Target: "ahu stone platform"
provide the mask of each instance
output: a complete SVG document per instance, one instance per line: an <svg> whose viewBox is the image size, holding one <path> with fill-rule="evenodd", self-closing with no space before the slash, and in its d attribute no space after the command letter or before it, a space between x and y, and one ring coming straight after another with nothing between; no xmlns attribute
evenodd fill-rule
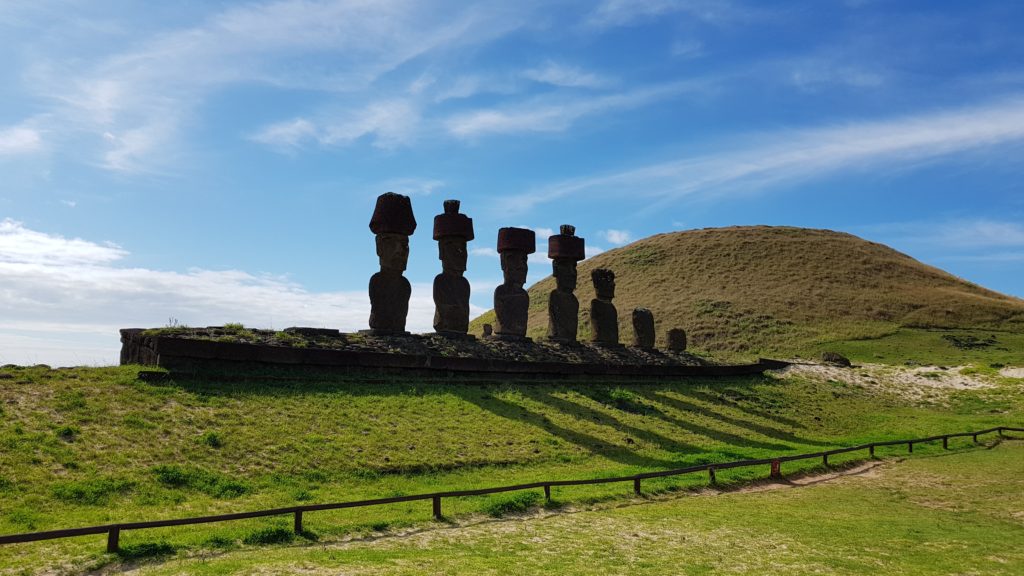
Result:
<svg viewBox="0 0 1024 576"><path fill-rule="evenodd" d="M309 328L291 328L281 331L240 329L230 327L178 328L163 329L121 329L121 364L156 365L177 373L219 373L236 368L309 368L341 373L387 373L456 376L532 378L587 376L623 378L710 377L756 374L784 367L784 362L763 359L754 364L734 365L717 365L688 353L625 346L612 347L583 343L566 344L487 338L471 340L453 339L435 334L388 336L363 333L342 333L336 330Z"/></svg>

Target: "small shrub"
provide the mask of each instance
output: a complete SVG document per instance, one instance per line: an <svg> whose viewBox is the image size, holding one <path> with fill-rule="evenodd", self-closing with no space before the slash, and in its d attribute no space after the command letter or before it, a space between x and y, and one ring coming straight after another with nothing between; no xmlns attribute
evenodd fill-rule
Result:
<svg viewBox="0 0 1024 576"><path fill-rule="evenodd" d="M249 492L249 487L244 483L221 474L209 471L197 467L183 466L170 464L156 466L152 470L159 482L169 487L191 489L219 498L234 498Z"/></svg>
<svg viewBox="0 0 1024 576"><path fill-rule="evenodd" d="M278 544L292 542L295 536L294 532L286 528L280 527L272 527L259 529L247 535L243 540L244 544L255 545Z"/></svg>
<svg viewBox="0 0 1024 576"><path fill-rule="evenodd" d="M56 407L62 411L70 411L82 409L86 406L86 401L84 393L80 390L73 390L69 391L65 391L59 394L56 399Z"/></svg>
<svg viewBox="0 0 1024 576"><path fill-rule="evenodd" d="M52 492L57 499L76 504L95 505L106 504L114 495L123 495L131 491L136 484L131 481L114 478L93 478L85 480L60 482L53 485Z"/></svg>
<svg viewBox="0 0 1024 576"><path fill-rule="evenodd" d="M14 489L14 483L10 480L4 477L0 476L0 492L5 492Z"/></svg>
<svg viewBox="0 0 1024 576"><path fill-rule="evenodd" d="M204 543L207 547L221 549L231 548L235 546L235 540L229 538L224 536L216 535L206 539Z"/></svg>
<svg viewBox="0 0 1024 576"><path fill-rule="evenodd" d="M505 497L492 498L484 507L484 511L489 515L493 517L501 517L507 514L523 512L538 504L541 498L539 493L531 491L524 491Z"/></svg>
<svg viewBox="0 0 1024 576"><path fill-rule="evenodd" d="M176 551L175 545L165 542L145 542L121 547L117 554L122 558L131 560L136 559L149 558L174 555Z"/></svg>
<svg viewBox="0 0 1024 576"><path fill-rule="evenodd" d="M58 428L55 431L56 436L62 440L69 442L75 441L76 436L80 433L79 429L73 426L66 425Z"/></svg>
<svg viewBox="0 0 1024 576"><path fill-rule="evenodd" d="M200 436L200 442L212 448L219 448L223 446L223 441L217 433L212 431L209 431Z"/></svg>
<svg viewBox="0 0 1024 576"><path fill-rule="evenodd" d="M379 522L374 522L370 524L370 529L376 532L384 532L390 528L390 523L386 521L377 521Z"/></svg>

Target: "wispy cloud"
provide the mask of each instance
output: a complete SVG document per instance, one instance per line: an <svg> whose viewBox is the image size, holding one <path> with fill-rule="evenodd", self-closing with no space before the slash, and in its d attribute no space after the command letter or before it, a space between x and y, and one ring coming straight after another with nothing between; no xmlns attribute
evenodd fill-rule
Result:
<svg viewBox="0 0 1024 576"><path fill-rule="evenodd" d="M565 181L524 194L503 199L499 209L522 211L539 204L576 194L641 195L666 201L689 197L717 197L729 194L748 193L846 170L880 167L904 169L910 164L973 150L996 147L1024 140L1024 97L1015 96L984 105L895 118L808 129L796 129L751 136L743 140L749 143L711 155L688 157L610 174Z"/></svg>
<svg viewBox="0 0 1024 576"><path fill-rule="evenodd" d="M709 22L721 22L731 20L746 12L728 0L603 0L586 19L586 24L598 28L606 28L630 25L652 18L669 14L681 13L688 17Z"/></svg>
<svg viewBox="0 0 1024 576"><path fill-rule="evenodd" d="M960 251L980 249L1024 247L1024 224L1013 221L1003 221L980 218L931 221L919 221L881 224L864 227L864 231L874 236L880 236L901 244L930 248L943 251L955 250Z"/></svg>
<svg viewBox="0 0 1024 576"><path fill-rule="evenodd" d="M612 79L595 73L586 71L581 68L558 63L553 61L547 61L541 66L526 70L521 74L524 78L541 83L564 87L600 88L612 85Z"/></svg>
<svg viewBox="0 0 1024 576"><path fill-rule="evenodd" d="M360 109L347 111L337 114L325 114L323 118L314 121L304 118L299 118L266 126L250 138L254 141L283 150L295 149L311 142L324 146L348 145L362 138L372 138L373 145L379 148L390 149L411 143L416 134L420 118L416 106L408 100L385 100L372 103Z"/></svg>
<svg viewBox="0 0 1024 576"><path fill-rule="evenodd" d="M89 352L88 361L116 362L118 328L160 326L171 316L189 325L212 325L238 321L252 326L281 328L293 325L324 326L353 330L365 327L369 312L368 296L362 291L312 293L287 277L234 270L213 270L193 269L185 273L119 266L129 252L119 246L69 238L29 229L19 222L5 220L0 223L0 274L4 279L4 298L0 303L0 340L8 339L13 330L22 334L0 350L0 363L37 361L36 355L46 353L45 362L79 364L82 359L73 355L74 349L59 351L37 346L34 342L52 338L68 341L75 333L89 336L75 347ZM408 324L413 331L430 331L434 309L430 285L414 284Z"/></svg>
<svg viewBox="0 0 1024 576"><path fill-rule="evenodd" d="M128 44L132 47L100 59L74 58L59 55L37 62L27 77L37 93L55 101L54 129L99 137L101 166L116 171L137 171L159 162L194 118L196 110L210 94L231 85L250 84L351 94L368 89L379 77L418 57L455 47L494 39L522 25L521 10L492 2L468 5L458 3L426 4L409 0L278 0L230 7L190 27L168 31ZM355 126L337 124L322 126L314 134L299 125L283 123L264 130L263 137L285 146L314 136L325 143L345 143L373 133L375 146L390 147L407 141L408 132L403 126L409 115L394 116L394 106L354 108L371 119ZM303 57L330 55L332 66L328 69L311 67Z"/></svg>
<svg viewBox="0 0 1024 576"><path fill-rule="evenodd" d="M558 132L565 131L580 119L590 116L640 107L684 93L703 89L707 84L700 82L674 82L611 94L571 98L560 95L542 97L504 107L481 109L456 114L447 120L446 127L449 133L459 138L472 138L488 134L510 134L530 132Z"/></svg>
<svg viewBox="0 0 1024 576"><path fill-rule="evenodd" d="M0 128L0 157L19 155L35 152L41 149L43 145L43 140L41 134L35 129L24 126L14 126L6 128Z"/></svg>

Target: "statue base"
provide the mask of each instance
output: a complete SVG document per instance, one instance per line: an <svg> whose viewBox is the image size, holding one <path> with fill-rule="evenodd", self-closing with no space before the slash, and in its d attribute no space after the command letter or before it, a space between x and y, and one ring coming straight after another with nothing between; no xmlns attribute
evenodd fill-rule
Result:
<svg viewBox="0 0 1024 576"><path fill-rule="evenodd" d="M399 337L410 336L410 332L406 331L381 330L375 329L367 329L365 330L359 330L357 333L371 336L392 337Z"/></svg>
<svg viewBox="0 0 1024 576"><path fill-rule="evenodd" d="M533 341L531 338L524 336L512 334L507 334L493 333L487 337L487 339L494 340L513 342L519 342L532 343Z"/></svg>
<svg viewBox="0 0 1024 576"><path fill-rule="evenodd" d="M456 340L471 341L475 341L477 338L473 335L468 333L449 331L437 331L432 334L439 336L449 339Z"/></svg>

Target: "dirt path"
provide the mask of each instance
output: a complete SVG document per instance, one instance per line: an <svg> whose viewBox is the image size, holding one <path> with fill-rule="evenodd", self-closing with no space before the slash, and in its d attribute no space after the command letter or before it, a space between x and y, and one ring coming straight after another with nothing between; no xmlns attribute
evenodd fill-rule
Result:
<svg viewBox="0 0 1024 576"><path fill-rule="evenodd" d="M945 403L950 392L961 390L975 390L996 387L995 383L985 376L977 374L964 374L962 366L951 367L931 366L906 367L878 364L864 364L848 368L818 364L801 363L795 364L777 373L783 378L794 377L810 378L821 381L834 381L857 385L869 390L896 395L905 400L913 402Z"/></svg>

